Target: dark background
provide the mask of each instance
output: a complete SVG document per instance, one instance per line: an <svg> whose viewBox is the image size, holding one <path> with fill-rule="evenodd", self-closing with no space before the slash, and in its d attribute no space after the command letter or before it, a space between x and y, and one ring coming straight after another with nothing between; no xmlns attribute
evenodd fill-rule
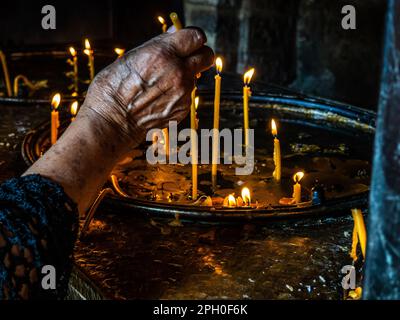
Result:
<svg viewBox="0 0 400 320"><path fill-rule="evenodd" d="M225 60L225 71L242 74L248 66L256 67L256 80L278 84L306 93L342 101L375 110L378 98L386 1L382 0L184 0L170 0L124 1L110 0L30 1L14 0L0 2L0 48L7 51L36 47L60 47L81 42L84 37L89 37L96 48L115 46L133 47L160 33L160 25L155 18L159 15L167 17L169 12L176 10L187 24L201 26L206 30L210 44ZM41 8L46 4L55 5L57 12L57 30L43 30L41 26ZM341 8L347 4L355 5L357 12L357 30L343 30L341 26Z"/></svg>

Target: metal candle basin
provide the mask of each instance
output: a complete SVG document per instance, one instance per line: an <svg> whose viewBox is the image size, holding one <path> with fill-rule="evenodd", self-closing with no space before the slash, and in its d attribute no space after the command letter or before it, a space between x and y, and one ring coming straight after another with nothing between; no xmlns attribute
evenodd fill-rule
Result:
<svg viewBox="0 0 400 320"><path fill-rule="evenodd" d="M347 214L349 209L356 207L363 208L367 206L369 191L352 194L341 198L327 199L320 203L310 201L307 205L291 206L284 206L276 205L260 208L249 207L233 208L195 206L172 203L162 203L120 196L117 192L106 195L102 203L103 208L115 211L122 210L128 210L134 214L143 214L153 217L179 218L186 220L197 220L207 222L243 222L247 221L298 218L314 216L335 216ZM260 114L273 111L287 121L303 124L310 127L327 128L333 132L337 130L348 130L352 132L358 132L372 141L375 130L376 113L334 101L294 94L281 94L255 91L251 99L250 112ZM29 132L22 145L22 154L27 165L32 164L42 154L41 147L49 135L49 121ZM223 92L221 99L221 113L227 108L231 108L240 104L242 100L241 92ZM214 93L210 91L201 91L200 94L203 106L207 112L212 114L212 102L214 98ZM61 132L69 123L69 119L65 119L61 125ZM372 150L366 147L367 157L371 156ZM200 109L199 114L203 113Z"/></svg>

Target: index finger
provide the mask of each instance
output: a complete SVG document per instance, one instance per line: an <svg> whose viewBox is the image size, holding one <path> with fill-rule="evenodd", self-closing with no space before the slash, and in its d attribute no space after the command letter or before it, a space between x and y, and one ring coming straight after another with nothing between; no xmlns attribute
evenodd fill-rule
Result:
<svg viewBox="0 0 400 320"><path fill-rule="evenodd" d="M175 50L176 54L181 57L186 57L190 55L202 47L207 41L205 33L200 28L191 27L185 28L169 34L162 40L172 46Z"/></svg>

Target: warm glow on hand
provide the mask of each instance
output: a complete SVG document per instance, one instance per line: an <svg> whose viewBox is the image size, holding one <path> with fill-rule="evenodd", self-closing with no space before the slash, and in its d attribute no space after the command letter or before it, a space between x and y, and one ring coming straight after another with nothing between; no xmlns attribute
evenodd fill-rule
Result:
<svg viewBox="0 0 400 320"><path fill-rule="evenodd" d="M195 97L195 109L197 110L199 103L199 97L197 97L199 96Z"/></svg>

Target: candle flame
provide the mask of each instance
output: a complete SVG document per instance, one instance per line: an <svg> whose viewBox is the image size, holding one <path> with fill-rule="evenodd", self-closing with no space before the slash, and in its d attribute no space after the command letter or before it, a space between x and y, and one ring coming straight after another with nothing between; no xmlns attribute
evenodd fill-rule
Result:
<svg viewBox="0 0 400 320"><path fill-rule="evenodd" d="M255 70L256 69L252 68L251 69L247 71L244 75L244 84L247 85L250 83L251 79L254 74Z"/></svg>
<svg viewBox="0 0 400 320"><path fill-rule="evenodd" d="M71 105L70 110L71 115L74 117L75 117L78 111L78 101L74 101Z"/></svg>
<svg viewBox="0 0 400 320"><path fill-rule="evenodd" d="M85 48L89 50L91 49L91 45L90 44L89 39L86 38L85 41Z"/></svg>
<svg viewBox="0 0 400 320"><path fill-rule="evenodd" d="M228 197L228 206L231 207L235 207L236 205L236 200L235 198L231 193Z"/></svg>
<svg viewBox="0 0 400 320"><path fill-rule="evenodd" d="M276 123L274 119L272 119L271 122L271 128L272 134L273 136L277 136L278 133Z"/></svg>
<svg viewBox="0 0 400 320"><path fill-rule="evenodd" d="M251 197L249 188L245 187L244 187L241 192L241 196L245 205L250 205L251 203Z"/></svg>
<svg viewBox="0 0 400 320"><path fill-rule="evenodd" d="M293 176L293 180L297 183L301 182L300 181L304 176L305 175L304 172L298 172Z"/></svg>
<svg viewBox="0 0 400 320"><path fill-rule="evenodd" d="M197 110L199 103L199 96L196 96L195 99L195 109Z"/></svg>
<svg viewBox="0 0 400 320"><path fill-rule="evenodd" d="M51 104L55 111L57 109L61 101L61 95L58 93L53 96Z"/></svg>
<svg viewBox="0 0 400 320"><path fill-rule="evenodd" d="M74 57L76 56L76 49L75 51L74 47L70 46L72 47L69 47L70 54Z"/></svg>
<svg viewBox="0 0 400 320"><path fill-rule="evenodd" d="M91 51L91 46L89 41L90 40L86 38L85 41L85 48L84 52L86 55L90 55Z"/></svg>
<svg viewBox="0 0 400 320"><path fill-rule="evenodd" d="M165 20L162 16L158 16L158 20L161 24L165 24Z"/></svg>
<svg viewBox="0 0 400 320"><path fill-rule="evenodd" d="M215 62L216 66L216 69L218 74L222 72L223 63L221 58L219 57L217 57Z"/></svg>
<svg viewBox="0 0 400 320"><path fill-rule="evenodd" d="M119 48L115 48L114 50L116 54L120 57L123 56L124 52L125 54L125 49Z"/></svg>

